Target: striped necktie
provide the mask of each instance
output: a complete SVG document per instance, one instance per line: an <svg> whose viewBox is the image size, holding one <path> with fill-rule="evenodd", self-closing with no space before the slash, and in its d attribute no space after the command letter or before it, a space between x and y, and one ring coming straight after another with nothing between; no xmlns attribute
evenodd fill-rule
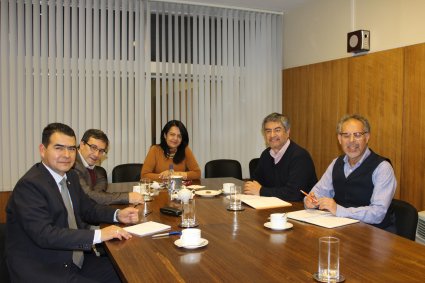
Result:
<svg viewBox="0 0 425 283"><path fill-rule="evenodd" d="M66 178L63 178L59 184L60 184L61 188L61 194L68 213L68 224L70 229L78 229L74 213L69 194L68 188L66 182ZM72 259L74 264L81 268L83 264L84 258L84 256L83 251L74 250L73 253Z"/></svg>

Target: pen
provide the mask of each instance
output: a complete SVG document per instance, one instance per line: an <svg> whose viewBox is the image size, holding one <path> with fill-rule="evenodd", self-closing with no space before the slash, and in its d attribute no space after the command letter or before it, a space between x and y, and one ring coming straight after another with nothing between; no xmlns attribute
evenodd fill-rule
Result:
<svg viewBox="0 0 425 283"><path fill-rule="evenodd" d="M301 193L308 197L312 199L313 202L317 202L317 199L316 198L311 196L302 190L300 190Z"/></svg>
<svg viewBox="0 0 425 283"><path fill-rule="evenodd" d="M163 237L173 235L180 235L182 234L181 231L170 231L172 232L164 233L160 234L152 235L152 238Z"/></svg>

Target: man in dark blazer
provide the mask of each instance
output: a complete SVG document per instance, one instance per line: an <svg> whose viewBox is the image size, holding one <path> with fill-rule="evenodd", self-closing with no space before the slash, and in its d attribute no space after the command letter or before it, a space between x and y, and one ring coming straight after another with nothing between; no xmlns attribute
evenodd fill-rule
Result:
<svg viewBox="0 0 425 283"><path fill-rule="evenodd" d="M246 182L244 186L244 192L248 194L266 196L274 196L287 201L301 201L304 197L299 189L309 192L317 181L314 164L310 155L306 150L289 139L290 131L290 123L288 118L281 114L277 113L273 113L265 117L262 124L262 131L266 141L268 148L263 151L254 174L254 180Z"/></svg>
<svg viewBox="0 0 425 283"><path fill-rule="evenodd" d="M82 229L83 222L95 222L110 223L114 222L129 223L138 223L138 210L131 207L120 210L97 204L90 199L81 188L77 174L71 168L74 164L76 153L76 140L74 132L69 126L58 123L49 124L43 131L42 143L39 147L42 162L35 164L17 183L12 193L6 208L7 218L6 253L8 266L12 282L121 282L107 257L97 257L88 252L83 254L82 251L90 251L93 244L113 239L128 239L132 236L120 227L113 225L97 230L90 230ZM75 255L83 256L83 262L74 260Z"/></svg>
<svg viewBox="0 0 425 283"><path fill-rule="evenodd" d="M96 129L90 129L86 131L81 139L74 167L75 170L78 174L81 186L88 196L98 203L107 205L112 204L134 204L143 203L143 196L136 192L121 192L107 193L107 177L103 168L97 165L107 153L109 142L107 135L103 131Z"/></svg>

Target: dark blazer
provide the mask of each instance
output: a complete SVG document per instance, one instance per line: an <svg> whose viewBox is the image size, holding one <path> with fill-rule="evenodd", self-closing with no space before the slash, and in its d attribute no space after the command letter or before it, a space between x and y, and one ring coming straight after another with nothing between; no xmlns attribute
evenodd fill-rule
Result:
<svg viewBox="0 0 425 283"><path fill-rule="evenodd" d="M129 194L126 192L119 193L121 192L110 193L106 192L107 190L107 177L99 166L95 166L96 178L96 184L92 187L90 175L87 169L82 162L79 153L77 153L76 160L74 166L74 168L77 173L79 177L81 187L89 197L98 203L107 205L112 204L129 204Z"/></svg>
<svg viewBox="0 0 425 283"><path fill-rule="evenodd" d="M42 163L37 163L18 181L12 193L6 208L7 218L6 252L9 271L12 282L63 282L67 281L72 260L72 250L90 250L93 243L94 230L77 229L68 229L67 211L54 178ZM98 205L87 196L81 188L77 174L72 169L67 173L68 187L73 206L78 227L83 227L84 222L95 223L93 222L111 223L116 209L106 206Z"/></svg>

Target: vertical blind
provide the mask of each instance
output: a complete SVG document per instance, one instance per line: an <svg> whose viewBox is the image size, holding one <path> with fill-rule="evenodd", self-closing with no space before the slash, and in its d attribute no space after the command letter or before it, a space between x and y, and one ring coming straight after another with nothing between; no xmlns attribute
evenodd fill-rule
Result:
<svg viewBox="0 0 425 283"><path fill-rule="evenodd" d="M268 114L275 111L281 111L282 103L281 67L282 57L282 16L269 13L174 3L158 2L153 1L150 6L152 22L155 27L152 31L155 41L151 44L154 51L152 58L155 66L151 76L155 79L155 99L156 141L159 142L161 126L171 119L178 119L184 122L190 135L190 146L194 152L202 168L207 161L220 158L235 159L241 162L244 176L248 176L248 164L251 159L258 156L264 148L264 141L260 131L262 119Z"/></svg>
<svg viewBox="0 0 425 283"><path fill-rule="evenodd" d="M261 122L264 116L273 111L281 111L282 16L259 12L140 0L40 0L1 0L0 7L0 97L1 121L0 160L0 191L10 191L19 178L36 162L40 160L38 149L43 128L50 122L64 122L75 130L78 141L86 129L99 128L106 132L111 142L107 158L102 164L110 174L113 167L121 163L136 162L142 163L152 142L159 142L161 129L169 119L180 119L185 123L190 134L190 145L202 168L210 159L227 158L240 160L244 171L244 176L248 176L247 163L264 149L264 142L260 132Z"/></svg>
<svg viewBox="0 0 425 283"><path fill-rule="evenodd" d="M0 190L7 191L12 189L18 179L36 162L40 160L38 146L41 142L41 132L49 122L62 122L71 126L74 130L79 141L84 131L90 128L98 128L104 130L111 141L111 148L107 158L102 164L110 173L115 164L141 161L152 142L151 125L150 92L150 84L145 81L145 67L150 63L149 52L146 48L146 37L150 34L147 30L145 4L140 1L59 0L55 1L2 0L0 6L0 54L1 62L0 91L1 124L0 159Z"/></svg>

